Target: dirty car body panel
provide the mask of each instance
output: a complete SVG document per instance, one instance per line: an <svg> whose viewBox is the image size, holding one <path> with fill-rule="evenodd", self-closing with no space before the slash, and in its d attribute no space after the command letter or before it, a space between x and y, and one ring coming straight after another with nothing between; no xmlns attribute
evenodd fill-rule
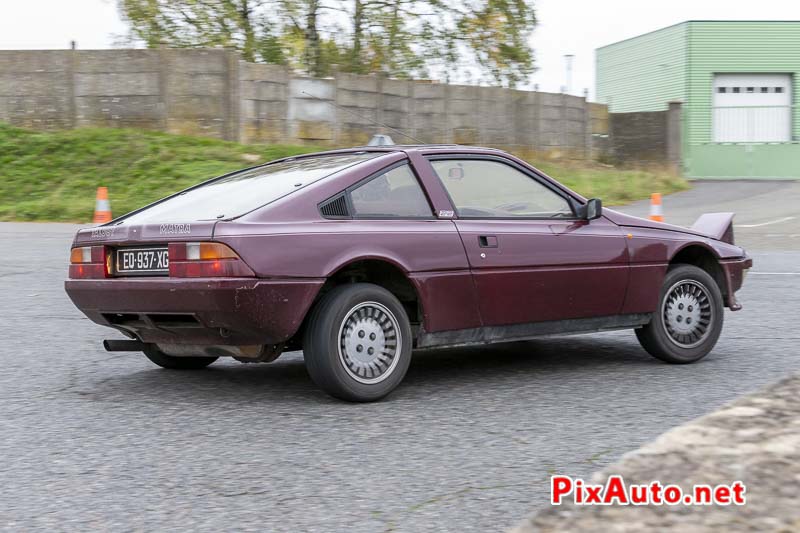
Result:
<svg viewBox="0 0 800 533"><path fill-rule="evenodd" d="M142 343L227 346L264 345L302 347L302 335L312 310L328 292L344 282L369 282L386 288L403 303L412 325L414 347L426 347L510 340L545 334L644 326L658 307L664 279L672 265L687 261L707 270L717 283L727 308L739 309L735 295L752 260L733 242L731 214L704 215L691 229L640 219L605 208L597 217L586 217L589 201L515 157L495 149L427 145L359 148L290 158L212 180L96 228L79 230L72 245L97 259L88 277L80 264L71 266L65 289L75 305L94 322L115 328ZM119 270L118 250L169 249L169 270L133 276ZM222 245L222 259L200 260L193 264L198 243ZM215 204L214 186L237 197L235 212ZM541 189L534 203L519 200L515 187L527 188L526 179ZM273 183L266 183L258 173L284 168ZM425 208L409 213L393 212L412 202ZM263 202L259 199L260 188L270 189ZM221 265L226 275L213 274ZM495 202L486 208L485 197Z"/></svg>

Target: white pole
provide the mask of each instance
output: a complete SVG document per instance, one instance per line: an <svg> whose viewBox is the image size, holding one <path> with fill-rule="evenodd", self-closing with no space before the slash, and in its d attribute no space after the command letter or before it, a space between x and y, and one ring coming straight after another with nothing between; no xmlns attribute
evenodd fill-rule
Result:
<svg viewBox="0 0 800 533"><path fill-rule="evenodd" d="M572 54L564 54L566 70L566 93L571 95L572 87L572 66L574 55Z"/></svg>

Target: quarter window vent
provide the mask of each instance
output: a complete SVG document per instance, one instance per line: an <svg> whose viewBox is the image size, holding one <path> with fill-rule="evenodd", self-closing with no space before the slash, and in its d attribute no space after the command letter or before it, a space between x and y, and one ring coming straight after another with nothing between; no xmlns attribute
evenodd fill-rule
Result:
<svg viewBox="0 0 800 533"><path fill-rule="evenodd" d="M344 195L340 195L327 201L320 205L320 212L325 217L350 217L346 200Z"/></svg>

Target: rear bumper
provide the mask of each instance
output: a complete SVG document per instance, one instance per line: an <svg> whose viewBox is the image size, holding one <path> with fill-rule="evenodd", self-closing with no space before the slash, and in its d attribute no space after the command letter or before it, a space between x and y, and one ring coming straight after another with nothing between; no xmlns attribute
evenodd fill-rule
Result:
<svg viewBox="0 0 800 533"><path fill-rule="evenodd" d="M277 344L286 341L296 333L324 281L323 279L265 280L248 278L204 279L148 279L66 280L65 290L72 301L86 316L96 323L117 329L144 342L219 345Z"/></svg>
<svg viewBox="0 0 800 533"><path fill-rule="evenodd" d="M754 261L749 257L746 256L741 258L719 261L725 277L726 288L725 295L725 305L733 311L741 310L742 306L736 299L735 294L741 287L743 283L746 270L752 267Z"/></svg>

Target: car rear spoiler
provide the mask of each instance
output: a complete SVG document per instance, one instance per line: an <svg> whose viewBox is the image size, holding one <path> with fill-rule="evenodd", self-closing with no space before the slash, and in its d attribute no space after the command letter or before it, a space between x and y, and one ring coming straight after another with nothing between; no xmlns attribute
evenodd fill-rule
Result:
<svg viewBox="0 0 800 533"><path fill-rule="evenodd" d="M734 238L733 221L734 213L726 212L721 213L709 213L701 215L690 228L692 230L717 240L731 244L734 244Z"/></svg>

